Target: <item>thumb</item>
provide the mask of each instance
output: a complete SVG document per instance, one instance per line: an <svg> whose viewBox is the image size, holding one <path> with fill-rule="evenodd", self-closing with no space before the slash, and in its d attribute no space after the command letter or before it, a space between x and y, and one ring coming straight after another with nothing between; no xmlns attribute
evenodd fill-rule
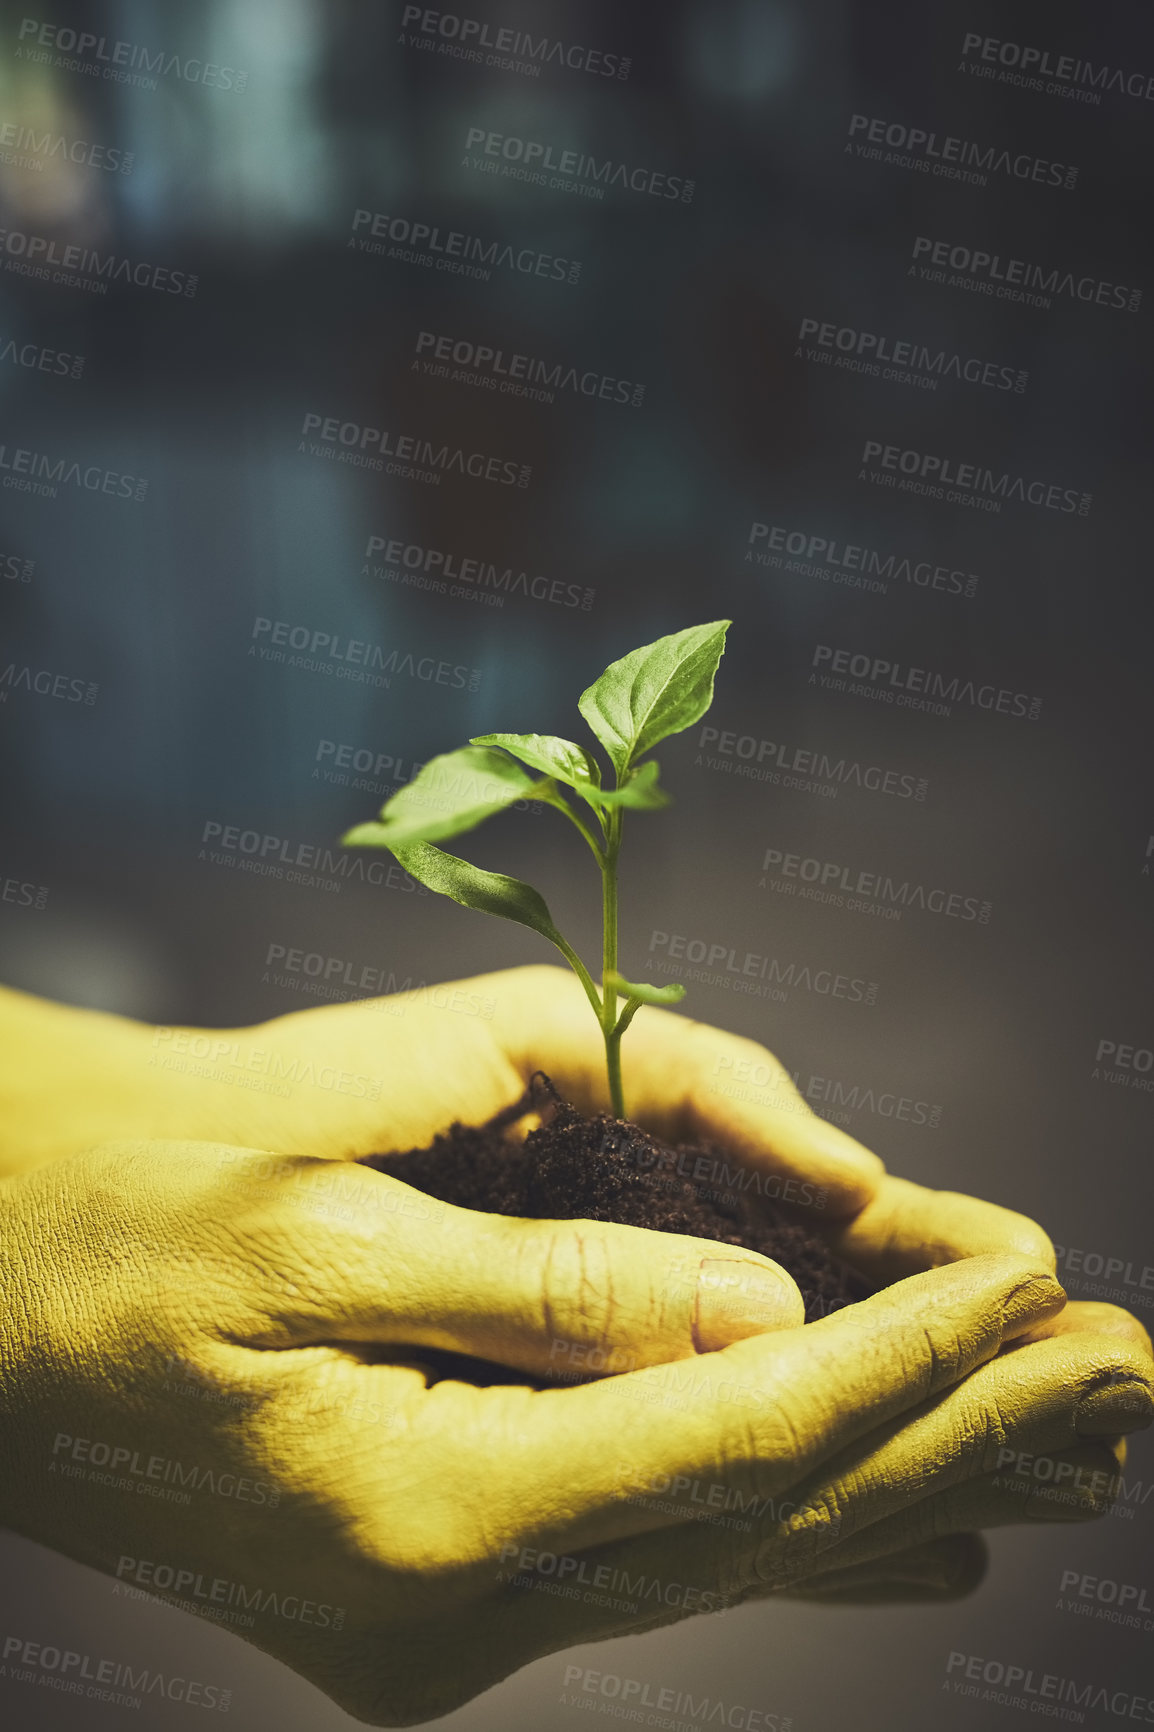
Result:
<svg viewBox="0 0 1154 1732"><path fill-rule="evenodd" d="M318 1272L298 1295L309 1315L293 1306L292 1338L356 1341L447 1349L564 1381L629 1371L709 1352L762 1332L800 1327L804 1319L803 1296L785 1269L756 1253L710 1240L597 1221L522 1219L463 1209L431 1199L388 1175L364 1175L398 1194L392 1208L364 1211L352 1229L325 1222L310 1227L310 1266ZM405 1213L402 1206L409 1198L420 1205Z"/></svg>

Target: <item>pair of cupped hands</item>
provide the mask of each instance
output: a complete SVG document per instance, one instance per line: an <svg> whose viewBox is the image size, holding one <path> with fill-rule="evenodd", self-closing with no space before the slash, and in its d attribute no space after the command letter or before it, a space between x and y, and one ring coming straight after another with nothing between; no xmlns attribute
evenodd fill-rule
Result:
<svg viewBox="0 0 1154 1732"><path fill-rule="evenodd" d="M983 1528L1033 1519L1080 1520L1103 1512L1129 1433L1151 1420L1151 1344L1140 1324L1116 1307L1065 1302L1047 1235L1024 1215L887 1176L877 1156L809 1111L778 1061L757 1044L655 1008L641 1013L625 1045L624 1076L631 1115L670 1142L710 1140L757 1175L753 1189L808 1198L798 1218L882 1287L872 1298L803 1328L801 1295L776 1263L718 1243L606 1223L512 1219L450 1207L352 1161L367 1152L426 1145L455 1118L475 1124L515 1102L539 1068L581 1109L604 1111L603 1049L579 986L562 970L530 966L388 999L311 1009L240 1031L170 1030L0 994L7 1059L0 1164L0 1228L10 1284L1 1318L2 1520L30 1538L208 1616L248 1607L245 1635L371 1723L404 1724L442 1714L539 1655L781 1592L834 1601L953 1597L981 1579ZM758 1077L764 1086L725 1088L734 1075Z"/></svg>

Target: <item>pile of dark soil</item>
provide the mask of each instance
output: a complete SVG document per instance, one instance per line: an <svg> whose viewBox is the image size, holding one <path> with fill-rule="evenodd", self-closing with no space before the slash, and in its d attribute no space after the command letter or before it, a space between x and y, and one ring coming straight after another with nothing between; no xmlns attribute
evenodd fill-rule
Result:
<svg viewBox="0 0 1154 1732"><path fill-rule="evenodd" d="M521 1100L479 1127L454 1124L428 1148L363 1157L361 1162L453 1205L519 1217L610 1221L708 1239L753 1250L775 1260L792 1275L804 1297L807 1323L866 1297L874 1287L831 1253L825 1244L756 1191L734 1185L739 1164L711 1145L666 1145L635 1124L605 1115L586 1117L561 1099L545 1074L537 1072ZM508 1128L531 1111L541 1114L542 1123L519 1143L505 1136Z"/></svg>

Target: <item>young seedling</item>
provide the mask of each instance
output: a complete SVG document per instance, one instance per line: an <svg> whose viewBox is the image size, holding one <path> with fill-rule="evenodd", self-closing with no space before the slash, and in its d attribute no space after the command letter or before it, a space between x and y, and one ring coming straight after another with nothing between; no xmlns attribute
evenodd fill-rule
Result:
<svg viewBox="0 0 1154 1732"><path fill-rule="evenodd" d="M715 678L730 621L718 621L680 631L636 650L611 665L580 697L578 709L611 761L613 786L604 786L599 762L586 747L554 735L495 733L474 737L466 747L434 758L382 808L379 821L357 825L341 838L345 846L386 847L414 879L463 905L522 923L550 939L578 975L604 1037L610 1098L615 1116L625 1118L620 1055L621 1039L641 1004L671 1005L684 997L684 985L659 987L625 980L618 972L618 864L625 810L656 810L670 801L657 784L658 764L646 755L663 740L695 724L711 706ZM432 844L469 831L494 814L522 800L540 801L562 812L578 830L598 863L602 882L603 938L600 991L589 969L555 926L544 898L527 882L481 869Z"/></svg>

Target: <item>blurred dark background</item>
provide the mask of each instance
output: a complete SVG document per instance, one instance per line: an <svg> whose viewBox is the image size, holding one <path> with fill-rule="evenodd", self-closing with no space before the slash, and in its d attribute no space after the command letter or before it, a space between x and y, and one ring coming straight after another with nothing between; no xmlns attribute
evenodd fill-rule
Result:
<svg viewBox="0 0 1154 1732"><path fill-rule="evenodd" d="M1150 1306L1151 946L1150 418L1151 144L1154 96L1154 26L1138 8L747 1L466 5L451 14L589 50L534 75L452 57L393 0L201 0L186 8L54 2L50 18L0 8L1 732L6 767L0 977L27 990L159 1021L237 1025L317 1003L308 977L273 979L272 946L381 969L402 986L544 957L543 940L436 900L346 878L336 840L427 758L487 729L573 733L576 696L609 660L660 634L719 615L735 620L709 724L736 736L725 756L693 731L659 753L675 807L633 824L624 864L622 969L635 976L668 953L662 933L776 961L776 995L735 992L723 964L690 984L692 1014L766 1041L802 1079L837 1083L830 1112L912 1179L982 1193L1038 1217L1063 1248L1070 1292L1101 1297L1079 1266L1122 1260L1110 1298ZM947 1651L995 1653L1133 1690L1148 1673L1140 1635L1053 1611L1063 1568L1150 1585L1150 1453L1137 1446L1128 1508L1094 1530L1001 1535L988 1581L970 1602L932 1611L760 1607L600 1650L600 1665L767 1706L802 1728L969 1726L1018 1716L940 1693ZM342 1714L263 1657L171 1613L107 1603L107 1588L71 1564L14 1545L37 1595L68 1597L79 1628L162 1618L173 1643L235 1676L255 1725L339 1726ZM583 858L549 816L507 815L469 841L470 857L537 882L580 949L594 951L598 910ZM1087 516L1005 498L998 512L874 484L863 473L867 439L1092 496ZM904 906L900 918L776 893L760 871L767 848L991 904L985 923ZM645 386L639 407L559 388L548 403L429 374L418 365L420 332ZM1041 700L1034 720L956 700L942 716L812 682L815 645ZM445 472L436 484L334 460L311 415L532 467L526 488ZM470 128L654 171L693 196L563 189L481 171ZM1048 307L918 275L917 237L1143 293L1135 311L1057 289ZM806 358L805 319L1028 375L1020 392L905 363L922 384ZM856 155L853 115L1010 153L974 180ZM561 278L500 264L457 275L410 239L361 250L373 222L356 211L573 263ZM882 588L748 558L753 524L895 556ZM559 1660L542 1662L455 1717L468 1726L562 1723ZM1037 89L986 76L976 38L1037 47L1125 78ZM388 685L354 680L329 643L308 667L260 657L274 633L259 620L397 652ZM165 52L168 68L119 81L69 31ZM387 543L475 562L473 582L416 588ZM23 1696L24 1725L104 1724L97 1709ZM827 969L873 984L872 1003L837 1000L805 983ZM739 775L738 737L755 762L801 762L800 786ZM27 492L24 451L66 466L54 492ZM317 847L307 882L244 868ZM406 673L427 657L477 672L456 689ZM878 1103L896 1093L936 1109L901 1123ZM90 254L128 264L102 292ZM37 148L47 134L86 146L68 156ZM922 585L913 568L978 578ZM1134 1052L1105 1075L1104 1041Z"/></svg>

